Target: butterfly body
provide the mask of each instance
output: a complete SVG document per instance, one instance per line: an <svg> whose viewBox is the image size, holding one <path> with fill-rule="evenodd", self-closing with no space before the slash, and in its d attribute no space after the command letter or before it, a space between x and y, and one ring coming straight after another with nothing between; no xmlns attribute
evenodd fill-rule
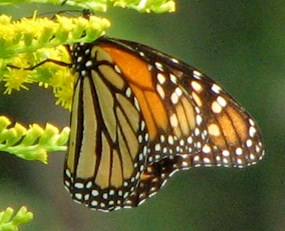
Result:
<svg viewBox="0 0 285 231"><path fill-rule="evenodd" d="M82 203L91 208L103 211L109 211L122 208L135 207L157 192L176 171L201 166L211 166L244 167L255 163L262 158L264 151L259 131L253 120L233 98L214 81L194 68L174 58L142 44L124 40L101 37L93 43L75 44L69 48L72 61L72 67L76 75L71 120L71 132L68 151L65 164L64 179L65 185L75 201Z"/></svg>

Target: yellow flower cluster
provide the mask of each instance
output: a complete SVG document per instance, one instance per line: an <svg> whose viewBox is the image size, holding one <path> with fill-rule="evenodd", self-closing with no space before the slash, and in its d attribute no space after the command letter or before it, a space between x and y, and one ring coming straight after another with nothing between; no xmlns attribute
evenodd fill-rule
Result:
<svg viewBox="0 0 285 231"><path fill-rule="evenodd" d="M47 3L61 5L63 4L73 6L80 7L84 9L89 9L96 12L100 11L103 12L107 11L108 7L117 6L117 7L134 9L140 12L148 13L152 12L157 13L175 12L175 4L174 0L63 0L7 0L1 0L0 5L5 5L10 4L21 3L25 2L26 3Z"/></svg>
<svg viewBox="0 0 285 231"><path fill-rule="evenodd" d="M28 83L37 82L40 86L47 87L49 86L53 88L53 93L57 99L56 104L60 105L70 110L73 88L74 77L70 69L51 62L47 62L40 66L31 70L26 70L45 60L50 59L66 63L70 63L70 58L68 53L63 45L79 42L90 42L94 40L105 33L104 31L111 25L108 20L92 16L87 18L83 17L72 18L56 15L54 20L46 17L42 18L35 15L31 18L23 18L18 21L12 21L11 17L4 15L0 15L0 80L4 81L5 91L4 93L11 94L13 90L28 89Z"/></svg>
<svg viewBox="0 0 285 231"><path fill-rule="evenodd" d="M129 8L134 9L142 13L146 12L147 13L153 12L157 13L174 12L175 10L175 2L171 0L170 1L168 0L110 0L113 6L116 6L124 8Z"/></svg>

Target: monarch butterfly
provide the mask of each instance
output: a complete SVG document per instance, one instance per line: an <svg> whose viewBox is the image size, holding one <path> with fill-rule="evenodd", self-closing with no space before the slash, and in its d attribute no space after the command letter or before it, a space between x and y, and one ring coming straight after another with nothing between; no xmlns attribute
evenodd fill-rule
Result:
<svg viewBox="0 0 285 231"><path fill-rule="evenodd" d="M138 206L158 191L175 172L193 167L208 166L243 167L254 164L264 156L264 150L259 130L253 119L244 110L225 90L210 78L185 63L152 48L135 42L111 38L103 36L92 43L77 43L68 47L72 62L72 67L76 76L71 117L71 131L64 171L64 184L74 200L96 210L107 211Z"/></svg>

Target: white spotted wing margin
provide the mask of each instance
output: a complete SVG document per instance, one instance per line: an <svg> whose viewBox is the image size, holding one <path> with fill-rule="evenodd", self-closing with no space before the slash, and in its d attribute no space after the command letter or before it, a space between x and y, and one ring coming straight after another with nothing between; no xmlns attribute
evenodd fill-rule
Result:
<svg viewBox="0 0 285 231"><path fill-rule="evenodd" d="M196 167L203 166L213 166L236 167L241 168L255 164L263 158L265 152L260 131L255 121L233 97L214 81L210 78L191 67L183 63L179 63L178 68L173 68L173 72L180 77L181 83L193 98L193 100L198 106L201 111L202 120L200 131L203 137L207 137L204 142L196 143L196 152L190 155L192 165Z"/></svg>
<svg viewBox="0 0 285 231"><path fill-rule="evenodd" d="M74 200L79 203L84 204L92 209L104 211L110 211L118 209L125 206L125 202L130 195L135 191L141 174L145 169L145 163L147 152L145 136L146 130L144 123L138 108L135 106L134 97L126 82L116 73L113 64L110 62L101 61L106 54L98 48L90 44L78 45L72 47L72 56L73 60L79 60L74 62L74 67L77 74L77 78L74 90L71 118L71 131L67 155L66 156L64 172L64 184ZM109 76L120 79L111 80Z"/></svg>
<svg viewBox="0 0 285 231"><path fill-rule="evenodd" d="M132 193L125 203L125 207L132 207L140 205L147 199L155 195L166 183L169 177L170 177L180 169L185 168L183 167L185 160L181 156L177 156L171 159L166 158L149 165L141 176L138 186L136 191Z"/></svg>

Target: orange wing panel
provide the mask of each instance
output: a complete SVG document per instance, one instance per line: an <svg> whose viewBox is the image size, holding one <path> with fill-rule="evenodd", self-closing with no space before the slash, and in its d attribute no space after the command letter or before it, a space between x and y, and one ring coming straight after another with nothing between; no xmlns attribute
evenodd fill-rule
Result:
<svg viewBox="0 0 285 231"><path fill-rule="evenodd" d="M123 73L138 100L141 109L145 120L147 125L148 131L151 139L155 138L157 134L157 129L160 128L166 131L169 124L166 111L162 101L158 94L157 94L153 84L152 75L148 68L148 64L136 56L126 51L117 48L112 46L104 45L102 47L110 56L113 61L120 69Z"/></svg>
<svg viewBox="0 0 285 231"><path fill-rule="evenodd" d="M150 139L154 139L157 134L157 130L155 124L154 119L149 108L148 103L143 92L138 87L134 86L132 86L132 88L138 100L147 126Z"/></svg>
<svg viewBox="0 0 285 231"><path fill-rule="evenodd" d="M160 98L156 92L145 91L145 96L148 103L149 109L150 110L155 121L158 127L162 128L165 132L167 130L168 124L168 120L165 108Z"/></svg>
<svg viewBox="0 0 285 231"><path fill-rule="evenodd" d="M148 69L148 64L135 56L123 50L115 48L116 47L111 47L104 45L103 48L111 57L113 60L128 79L131 83L138 86L143 89L146 89L153 90L152 78L151 73Z"/></svg>

